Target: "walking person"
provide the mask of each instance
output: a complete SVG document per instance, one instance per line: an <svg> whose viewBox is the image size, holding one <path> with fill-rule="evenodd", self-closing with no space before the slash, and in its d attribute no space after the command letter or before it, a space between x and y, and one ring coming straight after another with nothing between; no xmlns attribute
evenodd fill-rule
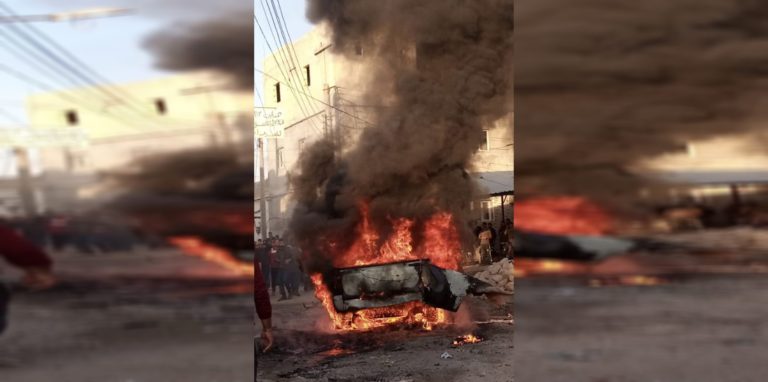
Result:
<svg viewBox="0 0 768 382"><path fill-rule="evenodd" d="M290 299L290 296L288 292L286 264L286 251L282 242L278 239L276 239L270 252L271 258L272 275L273 279L272 290L274 296L276 288L280 293L281 297L278 301Z"/></svg>
<svg viewBox="0 0 768 382"><path fill-rule="evenodd" d="M19 233L12 229L0 224L0 257L2 257L10 264L23 270L25 275L22 281L25 286L31 289L45 289L55 285L55 280L51 273L52 261L45 252L31 242L22 237ZM0 282L0 334L7 328L8 322L8 307L10 300L10 293L7 287L4 283Z"/></svg>
<svg viewBox="0 0 768 382"><path fill-rule="evenodd" d="M491 243L492 239L492 234L489 223L483 223L483 229L478 236L479 244L480 262L482 263L487 261L488 264L492 263Z"/></svg>
<svg viewBox="0 0 768 382"><path fill-rule="evenodd" d="M261 272L254 272L254 303L256 312L256 316L260 319L262 328L260 336L263 346L262 352L268 352L273 344L272 324L271 320L272 312L270 298L267 284L265 282ZM258 357L259 351L258 346L258 342L254 337L254 375L256 375L258 368Z"/></svg>
<svg viewBox="0 0 768 382"><path fill-rule="evenodd" d="M259 267L259 271L261 272L264 279L264 282L268 289L271 284L271 265L269 253L267 247L264 243L262 239L258 239L255 245L255 259Z"/></svg>

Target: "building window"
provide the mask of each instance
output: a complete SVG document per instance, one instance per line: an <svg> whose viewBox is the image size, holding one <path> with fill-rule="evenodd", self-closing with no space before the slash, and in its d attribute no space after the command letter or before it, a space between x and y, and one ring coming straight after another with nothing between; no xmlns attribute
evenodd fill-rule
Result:
<svg viewBox="0 0 768 382"><path fill-rule="evenodd" d="M479 150L482 151L489 151L489 131L485 129L482 133L482 139L481 144Z"/></svg>
<svg viewBox="0 0 768 382"><path fill-rule="evenodd" d="M483 221L492 221L493 219L493 214L491 202L490 200L485 200L487 201L481 201L480 204L480 215L481 213L480 219Z"/></svg>
<svg viewBox="0 0 768 382"><path fill-rule="evenodd" d="M165 100L161 98L159 98L154 101L155 109L158 114L163 115L167 113L167 106Z"/></svg>
<svg viewBox="0 0 768 382"><path fill-rule="evenodd" d="M71 126L74 126L79 124L79 118L77 112L74 110L69 110L65 112L65 116L67 124Z"/></svg>
<svg viewBox="0 0 768 382"><path fill-rule="evenodd" d="M280 103L281 101L281 91L280 84L279 82L274 85L275 93L275 99L277 103Z"/></svg>
<svg viewBox="0 0 768 382"><path fill-rule="evenodd" d="M283 147L279 147L277 151L277 167L280 168L284 168L284 149Z"/></svg>
<svg viewBox="0 0 768 382"><path fill-rule="evenodd" d="M305 147L306 140L307 139L303 138L298 141L298 149L299 153L303 152L303 151Z"/></svg>
<svg viewBox="0 0 768 382"><path fill-rule="evenodd" d="M306 86L311 86L311 80L310 67L311 66L307 65L303 68L305 68L306 82Z"/></svg>
<svg viewBox="0 0 768 382"><path fill-rule="evenodd" d="M362 56L363 54L363 48L361 44L359 43L355 45L355 54L359 56Z"/></svg>

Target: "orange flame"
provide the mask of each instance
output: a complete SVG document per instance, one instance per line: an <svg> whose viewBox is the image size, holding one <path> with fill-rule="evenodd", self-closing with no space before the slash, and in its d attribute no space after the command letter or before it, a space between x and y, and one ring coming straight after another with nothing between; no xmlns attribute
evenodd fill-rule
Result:
<svg viewBox="0 0 768 382"><path fill-rule="evenodd" d="M612 218L605 210L584 198L572 196L537 198L518 202L515 207L515 227L519 230L553 234L572 234L597 235L609 233L613 228L614 223Z"/></svg>
<svg viewBox="0 0 768 382"><path fill-rule="evenodd" d="M451 215L447 213L437 213L427 220L422 227L422 239L418 246L414 247L413 233L416 225L413 220L402 218L392 220L392 232L384 239L371 223L367 206L360 205L361 219L356 229L356 239L347 250L333 257L333 266L339 268L371 265L419 259L428 259L434 264L443 268L456 270L460 269L461 251L459 235ZM419 301L410 302L394 306L367 309L349 313L338 313L333 306L331 292L323 282L321 274L313 274L311 278L316 288L315 294L327 311L333 327L338 330L364 330L393 325L411 325L418 326L431 331L435 325L448 323L451 318L446 311L426 305ZM335 243L330 243L329 248L336 248Z"/></svg>
<svg viewBox="0 0 768 382"><path fill-rule="evenodd" d="M184 253L199 257L207 261L214 263L243 275L254 276L254 268L252 264L244 263L234 258L228 250L209 244L197 237L188 236L182 237L175 237L168 239L172 244L180 248Z"/></svg>
<svg viewBox="0 0 768 382"><path fill-rule="evenodd" d="M472 334L467 334L469 335L464 335L457 338L452 342L452 346L454 347L458 347L466 344L477 343L478 343L484 340L483 339L479 337Z"/></svg>

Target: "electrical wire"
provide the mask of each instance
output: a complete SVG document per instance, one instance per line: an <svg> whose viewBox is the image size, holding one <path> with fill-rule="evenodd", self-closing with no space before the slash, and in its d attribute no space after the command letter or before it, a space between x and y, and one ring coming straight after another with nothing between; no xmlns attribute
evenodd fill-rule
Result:
<svg viewBox="0 0 768 382"><path fill-rule="evenodd" d="M338 111L355 119L365 123L371 126L375 125L374 124L364 119L358 117L344 110L333 105L331 105L326 102L315 97L308 93L309 98L324 105L334 109ZM255 70L263 75L273 79L279 81L277 78L259 69Z"/></svg>

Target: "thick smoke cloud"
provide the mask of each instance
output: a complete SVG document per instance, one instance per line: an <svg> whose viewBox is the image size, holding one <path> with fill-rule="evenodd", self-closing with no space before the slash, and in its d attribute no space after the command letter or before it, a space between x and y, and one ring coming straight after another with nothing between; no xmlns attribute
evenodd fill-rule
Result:
<svg viewBox="0 0 768 382"><path fill-rule="evenodd" d="M170 28L158 32L145 39L144 46L156 56L158 68L177 71L212 70L223 73L231 77L239 89L252 92L254 81L254 61L253 22L250 13L226 14L212 19L179 23Z"/></svg>
<svg viewBox="0 0 768 382"><path fill-rule="evenodd" d="M354 148L342 155L334 154L337 148L327 140L313 147L300 163L298 175L292 180L299 203L292 224L293 232L309 248L320 248L316 255L323 256L322 245L327 236L353 237L350 231L358 218L358 202L368 202L373 222L383 230L390 226L389 218L406 217L416 219L417 223L438 211L451 211L461 223L474 187L469 176L471 158L481 144L483 129L512 113L512 58L513 6L511 0L354 1L332 0L309 1L308 17L314 22L330 23L333 33L333 50L356 60L356 52L361 46L368 80L362 104L387 105L368 118L372 125L363 130Z"/></svg>
<svg viewBox="0 0 768 382"><path fill-rule="evenodd" d="M650 183L627 172L627 168L646 158L683 149L687 142L727 134L757 133L768 117L765 94L768 84L768 2L757 0L682 0L678 1L584 0L519 0L517 4L516 111L517 133L516 158L518 195L581 194L618 206L637 196L637 189Z"/></svg>

